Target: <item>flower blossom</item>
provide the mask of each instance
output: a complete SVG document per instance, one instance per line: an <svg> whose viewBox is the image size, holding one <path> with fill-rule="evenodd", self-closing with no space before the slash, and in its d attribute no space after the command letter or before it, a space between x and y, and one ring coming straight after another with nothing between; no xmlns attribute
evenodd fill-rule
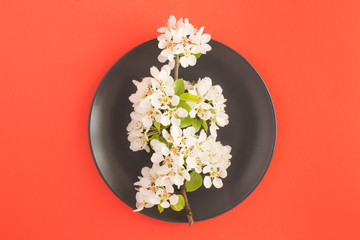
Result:
<svg viewBox="0 0 360 240"><path fill-rule="evenodd" d="M185 68L189 66L195 66L197 59L197 55L204 54L211 50L211 46L207 43L211 40L210 34L203 34L204 28L202 26L199 30L194 27L194 25L190 24L188 19L183 20L181 17L177 22L175 17L172 15L168 20L166 26L158 29L161 34L157 38L159 42L158 47L162 50L158 57L158 60L163 63L168 60L172 65L176 55L180 55L180 61L181 65Z"/></svg>

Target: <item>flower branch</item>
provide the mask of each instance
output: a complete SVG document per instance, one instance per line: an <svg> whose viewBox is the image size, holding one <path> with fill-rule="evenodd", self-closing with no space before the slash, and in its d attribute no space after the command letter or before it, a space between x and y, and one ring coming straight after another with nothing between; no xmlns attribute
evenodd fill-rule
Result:
<svg viewBox="0 0 360 240"><path fill-rule="evenodd" d="M212 49L209 44L210 35L203 33L204 27L197 29L186 19L177 20L171 15L166 26L157 30L162 33L158 38L159 42L158 46L162 50L158 57L159 62L169 62L161 68L151 67L150 72L151 76L143 78L141 82L132 80L138 90L129 97L134 109L130 116L131 120L127 128L131 151L145 150L152 153L150 159L152 166L143 168L138 182L134 183L137 187L136 202L137 212L157 205L160 213L168 208L178 211L185 209L189 225L193 225L194 219L187 196L187 192L193 192L203 185L207 188L214 187L220 189L223 185L222 179L227 176L227 169L230 165L231 153L231 147L222 145L216 138L218 129L228 124L228 116L225 112L225 100L220 85L213 85L211 79L207 77L200 79L195 83L179 78L179 66L186 67L195 65L198 58ZM174 68L174 79L170 74Z"/></svg>

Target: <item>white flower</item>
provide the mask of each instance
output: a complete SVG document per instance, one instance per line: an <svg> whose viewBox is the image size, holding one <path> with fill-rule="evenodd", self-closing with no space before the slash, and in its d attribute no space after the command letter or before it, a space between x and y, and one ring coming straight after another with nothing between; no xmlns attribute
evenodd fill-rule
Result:
<svg viewBox="0 0 360 240"><path fill-rule="evenodd" d="M181 66L185 68L189 66L194 66L196 63L196 57L193 55L192 55L190 51L185 51L184 54L184 56L180 58L180 62Z"/></svg>
<svg viewBox="0 0 360 240"><path fill-rule="evenodd" d="M227 175L226 169L222 168L224 167L220 165L216 167L209 166L205 166L203 170L203 174L210 173L210 176L205 176L204 179L204 185L206 188L210 188L212 184L217 188L221 188L223 185L221 178L225 178Z"/></svg>
<svg viewBox="0 0 360 240"><path fill-rule="evenodd" d="M166 190L160 188L157 193L157 194L160 198L160 205L164 208L169 208L171 203L172 206L173 205L177 204L177 203L179 199L177 195L168 193Z"/></svg>
<svg viewBox="0 0 360 240"><path fill-rule="evenodd" d="M225 112L221 111L217 111L216 114L216 124L221 127L223 127L229 123L228 116Z"/></svg>
<svg viewBox="0 0 360 240"><path fill-rule="evenodd" d="M163 143L162 143L158 140L157 139L153 139L151 142L151 144L155 152L153 154L151 158L151 161L154 163L159 163L165 160L165 157L169 156L170 151L169 150L167 146Z"/></svg>
<svg viewBox="0 0 360 240"><path fill-rule="evenodd" d="M206 100L213 101L216 103L220 103L220 104L225 102L226 100L222 94L222 88L218 85L216 85L211 87L205 97Z"/></svg>
<svg viewBox="0 0 360 240"><path fill-rule="evenodd" d="M163 33L168 30L169 32L172 28L173 30L176 26L176 19L174 15L171 15L169 18L167 23L165 27L162 27L157 30L158 32Z"/></svg>
<svg viewBox="0 0 360 240"><path fill-rule="evenodd" d="M210 34L202 34L204 29L204 27L201 27L198 32L194 35L189 36L189 40L196 46L194 46L192 51L196 54L199 53L204 54L212 49L210 45L207 43L209 42L211 38Z"/></svg>
<svg viewBox="0 0 360 240"><path fill-rule="evenodd" d="M208 92L212 86L212 80L208 77L206 77L202 79L199 79L195 86L195 88L197 92L200 96L200 97L204 98L205 96Z"/></svg>
<svg viewBox="0 0 360 240"><path fill-rule="evenodd" d="M206 121L207 119L208 121L211 117L212 116L211 111L208 111L213 107L209 104L204 102L201 102L194 106L194 108L189 112L189 116L192 118L195 118L196 116L196 114L200 118Z"/></svg>
<svg viewBox="0 0 360 240"><path fill-rule="evenodd" d="M172 62L176 55L180 55L180 64L185 68L189 66L194 66L196 63L196 58L194 54L204 54L212 49L208 43L212 37L208 34L203 34L204 27L202 27L198 30L193 26L195 25L190 24L188 19L183 20L182 18L177 21L173 14L168 20L166 26L158 29L158 32L163 33L158 36L158 47L162 50L157 59L162 63L168 60Z"/></svg>
<svg viewBox="0 0 360 240"><path fill-rule="evenodd" d="M168 126L170 123L174 125L179 126L181 121L180 120L179 118L183 118L187 117L188 113L184 108L179 107L176 110L170 109L162 115L161 120L161 124L165 125L163 126Z"/></svg>
<svg viewBox="0 0 360 240"><path fill-rule="evenodd" d="M190 180L190 175L188 171L182 166L180 166L175 164L171 166L169 165L164 165L161 167L161 171L165 174L168 175L169 180L175 185L176 185L179 189L181 185L183 185L185 180Z"/></svg>
<svg viewBox="0 0 360 240"><path fill-rule="evenodd" d="M146 134L140 130L135 131L131 132L130 132L128 136L128 139L130 143L130 149L133 151L138 151L144 149L148 152L150 151L150 150L147 144L148 138Z"/></svg>
<svg viewBox="0 0 360 240"><path fill-rule="evenodd" d="M151 84L151 78L145 78L140 82L133 80L134 85L138 88L137 89L136 93L132 94L129 98L130 101L135 104L140 102L141 99L146 97L147 96L151 95L152 91Z"/></svg>

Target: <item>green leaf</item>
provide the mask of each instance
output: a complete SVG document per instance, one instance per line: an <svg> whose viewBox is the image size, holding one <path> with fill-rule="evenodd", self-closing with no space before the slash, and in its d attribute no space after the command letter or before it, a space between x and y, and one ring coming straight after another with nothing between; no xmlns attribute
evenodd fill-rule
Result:
<svg viewBox="0 0 360 240"><path fill-rule="evenodd" d="M155 121L154 120L154 125L159 132L160 132L161 127L159 122Z"/></svg>
<svg viewBox="0 0 360 240"><path fill-rule="evenodd" d="M196 172L194 171L190 173L190 181L186 181L185 185L186 187L187 192L192 192L198 189L202 184L202 176Z"/></svg>
<svg viewBox="0 0 360 240"><path fill-rule="evenodd" d="M177 196L179 197L178 203L175 205L171 205L171 208L176 211L181 211L185 206L185 201L182 195L178 194Z"/></svg>
<svg viewBox="0 0 360 240"><path fill-rule="evenodd" d="M189 112L193 109L185 102L181 100L180 99L178 106L177 104L178 109L180 107L185 109Z"/></svg>
<svg viewBox="0 0 360 240"><path fill-rule="evenodd" d="M184 93L185 89L185 87L183 79L181 78L182 79L178 79L173 83L173 87L175 91L175 94L179 96Z"/></svg>
<svg viewBox="0 0 360 240"><path fill-rule="evenodd" d="M199 53L197 54L193 54L197 59L203 54Z"/></svg>
<svg viewBox="0 0 360 240"><path fill-rule="evenodd" d="M180 95L180 99L185 101L189 101L200 102L199 98L196 96L190 93L184 93Z"/></svg>
<svg viewBox="0 0 360 240"><path fill-rule="evenodd" d="M189 126L192 125L192 120L189 116L185 118L182 118L182 119L179 126L180 128L184 128Z"/></svg>
<svg viewBox="0 0 360 240"><path fill-rule="evenodd" d="M158 208L158 210L161 214L164 210L164 209L159 203Z"/></svg>
<svg viewBox="0 0 360 240"><path fill-rule="evenodd" d="M192 120L192 125L195 129L195 132L198 132L201 126L201 121L195 118L193 119Z"/></svg>
<svg viewBox="0 0 360 240"><path fill-rule="evenodd" d="M200 122L201 120L201 124L207 133L208 130L208 126L205 120L201 119Z"/></svg>

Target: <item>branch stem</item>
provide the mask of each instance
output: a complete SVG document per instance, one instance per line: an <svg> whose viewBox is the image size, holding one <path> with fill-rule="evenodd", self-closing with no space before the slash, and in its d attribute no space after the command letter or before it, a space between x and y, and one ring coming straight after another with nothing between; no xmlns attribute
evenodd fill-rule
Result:
<svg viewBox="0 0 360 240"><path fill-rule="evenodd" d="M178 79L179 67L180 63L179 59L179 55L175 55L175 60L174 75L174 80L177 80Z"/></svg>
<svg viewBox="0 0 360 240"><path fill-rule="evenodd" d="M194 222L193 216L190 206L187 196L185 182L180 188L180 192L184 198L185 202L185 208L187 219L189 224L189 228L191 227Z"/></svg>
<svg viewBox="0 0 360 240"><path fill-rule="evenodd" d="M189 225L190 228L194 222L193 215L190 206L187 196L185 182L180 188L180 193L183 197L185 201L185 209L187 218ZM174 74L174 80L176 80L180 77L178 76L180 63L179 59L179 55L175 55L175 59Z"/></svg>

